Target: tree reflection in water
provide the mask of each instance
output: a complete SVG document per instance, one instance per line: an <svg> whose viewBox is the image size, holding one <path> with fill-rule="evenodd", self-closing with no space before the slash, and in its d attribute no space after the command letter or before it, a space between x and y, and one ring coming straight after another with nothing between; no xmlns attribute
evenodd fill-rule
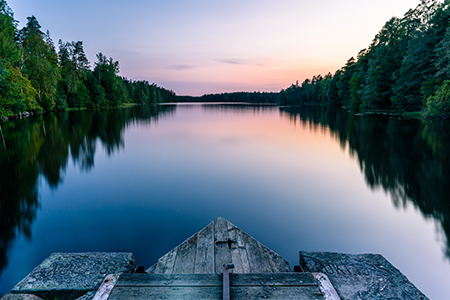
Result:
<svg viewBox="0 0 450 300"><path fill-rule="evenodd" d="M123 133L127 125L134 123L152 123L157 122L159 118L174 114L176 106L166 105L156 106L146 105L121 109L113 109L98 111L72 112L63 112L55 114L47 114L32 118L20 120L15 120L2 124L2 145L0 149L0 273L7 264L7 252L17 235L23 234L27 239L31 239L31 228L39 206L38 191L38 182L40 177L45 178L51 188L56 188L62 183L69 158L82 170L87 172L94 167L94 159L97 143L99 140L109 156L124 147Z"/></svg>
<svg viewBox="0 0 450 300"><path fill-rule="evenodd" d="M13 121L1 124L4 141L0 145L0 273L7 263L7 252L16 237L21 234L30 239L32 224L39 206L38 183L40 178L44 178L52 188L57 188L62 182L70 157L79 169L88 172L94 168L94 158L99 141L108 155L112 155L124 147L124 132L126 127L135 123L153 124L160 118L175 114L176 105L161 105L159 106L141 106L124 109L113 109L101 111L67 112L55 114L47 114L33 118ZM419 209L426 218L432 218L442 228L446 257L450 258L450 154L450 125L446 122L407 120L401 120L386 116L356 116L341 109L326 107L306 106L300 107L281 107L280 114L315 130L328 127L343 149L348 148L351 155L357 159L368 186L374 189L381 187L390 194L394 205L399 209L410 203ZM267 107L245 107L264 113ZM204 109L238 109L230 108L204 106Z"/></svg>
<svg viewBox="0 0 450 300"><path fill-rule="evenodd" d="M361 171L364 175L367 184L373 189L382 188L391 195L392 201L395 207L400 209L410 203L419 209L426 218L432 218L442 230L445 245L444 254L450 259L450 123L436 120L425 121L413 120L400 120L394 117L374 115L356 116L342 109L327 107L311 106L301 107L286 107L280 108L281 114L288 117L294 122L300 121L304 126L309 126L318 130L321 126L329 128L331 133L339 140L342 148L349 147L350 154L358 159Z"/></svg>

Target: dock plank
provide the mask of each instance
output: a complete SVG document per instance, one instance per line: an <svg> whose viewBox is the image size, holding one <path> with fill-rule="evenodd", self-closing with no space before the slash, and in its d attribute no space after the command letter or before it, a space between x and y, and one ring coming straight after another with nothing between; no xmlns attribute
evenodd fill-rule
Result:
<svg viewBox="0 0 450 300"><path fill-rule="evenodd" d="M173 273L173 269L175 262L178 249L174 248L169 252L165 255L159 259L155 269L155 273L166 274L171 274Z"/></svg>
<svg viewBox="0 0 450 300"><path fill-rule="evenodd" d="M171 299L175 300L182 299L222 299L222 287L179 287L175 288L157 287L143 287L133 290L129 288L115 288L109 299L112 300L139 299L145 300L164 299ZM311 287L287 287L231 287L230 291L230 295L232 299L291 299L314 300L325 299L317 287Z"/></svg>
<svg viewBox="0 0 450 300"><path fill-rule="evenodd" d="M173 300L184 299L188 300L205 299L221 299L222 293L222 287L180 287L176 288L158 287L154 287L126 288L121 288L119 287L114 289L109 299L112 300L123 300L132 299L149 300L160 299Z"/></svg>
<svg viewBox="0 0 450 300"><path fill-rule="evenodd" d="M163 287L204 286L213 286L222 287L222 275L218 274L122 274L119 281L116 285L116 287Z"/></svg>
<svg viewBox="0 0 450 300"><path fill-rule="evenodd" d="M193 286L222 286L222 274L121 274L119 281L115 285L116 287L163 286L170 287ZM272 273L270 274L230 274L230 281L233 287L241 286L243 287L257 284L259 286L315 286L319 284L312 273Z"/></svg>
<svg viewBox="0 0 450 300"><path fill-rule="evenodd" d="M244 233L231 223L230 222L228 225L229 234L229 238L234 242L231 247L231 253L232 261L235 266L233 273L250 273L251 269L247 255L246 245L242 236Z"/></svg>
<svg viewBox="0 0 450 300"><path fill-rule="evenodd" d="M215 273L219 274L223 272L223 265L232 263L231 252L229 246L228 221L223 218L219 218L215 220L214 233L214 238L215 256L214 260L215 268Z"/></svg>
<svg viewBox="0 0 450 300"><path fill-rule="evenodd" d="M249 286L257 284L263 286L317 286L318 283L313 274L309 273L288 273L278 273L256 274L253 273L249 274L230 274L230 280L233 286Z"/></svg>
<svg viewBox="0 0 450 300"><path fill-rule="evenodd" d="M285 272L292 272L292 269L287 261L281 256L272 250L263 245L262 244L263 250L267 255L269 258L269 262L272 269L272 272L276 273Z"/></svg>
<svg viewBox="0 0 450 300"><path fill-rule="evenodd" d="M245 287L231 288L231 299L281 299L285 300L289 299L314 300L325 299L318 288L314 286L298 287L250 287Z"/></svg>
<svg viewBox="0 0 450 300"><path fill-rule="evenodd" d="M273 271L268 261L268 257L262 250L259 242L247 235L243 233L243 238L247 245L246 249L251 271L251 273L269 273Z"/></svg>
<svg viewBox="0 0 450 300"><path fill-rule="evenodd" d="M108 300L135 299L222 299L222 278L220 274L122 274L119 279ZM230 274L230 283L231 287L230 291L232 299L262 299L266 298L271 299L327 299L321 292L318 281L311 273L288 273L259 274Z"/></svg>
<svg viewBox="0 0 450 300"><path fill-rule="evenodd" d="M206 274L211 273L222 274L223 270L223 264L233 263L236 267L230 271L236 273L249 273L292 272L291 268L286 260L278 254L271 250L237 227L222 217L219 217L189 239L185 241L157 261L155 268L150 268L149 271L158 274L170 274L185 273Z"/></svg>
<svg viewBox="0 0 450 300"><path fill-rule="evenodd" d="M178 274L190 274L194 273L195 262L197 243L197 233L191 237L179 246L175 261L174 270L173 268L173 273Z"/></svg>
<svg viewBox="0 0 450 300"><path fill-rule="evenodd" d="M195 263L194 274L204 274L215 273L214 258L214 222L212 222L198 233L197 242L197 246Z"/></svg>

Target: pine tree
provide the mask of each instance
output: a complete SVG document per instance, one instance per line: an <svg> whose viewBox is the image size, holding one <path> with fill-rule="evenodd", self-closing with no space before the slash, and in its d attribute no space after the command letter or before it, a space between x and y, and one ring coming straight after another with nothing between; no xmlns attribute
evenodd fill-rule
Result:
<svg viewBox="0 0 450 300"><path fill-rule="evenodd" d="M21 52L16 40L17 32L17 23L14 19L12 11L4 0L0 0L0 117L7 117L25 111L36 111L40 110L35 98L36 92L31 85L29 80L22 74L19 68L21 57Z"/></svg>
<svg viewBox="0 0 450 300"><path fill-rule="evenodd" d="M41 27L36 18L33 16L28 18L28 23L20 32L21 45L23 48L23 63L22 67L24 72L30 80L32 85L37 92L38 103L45 110L52 110L55 106L55 100L57 93L57 84L60 76L57 64L57 55L48 32L45 34L41 31Z"/></svg>

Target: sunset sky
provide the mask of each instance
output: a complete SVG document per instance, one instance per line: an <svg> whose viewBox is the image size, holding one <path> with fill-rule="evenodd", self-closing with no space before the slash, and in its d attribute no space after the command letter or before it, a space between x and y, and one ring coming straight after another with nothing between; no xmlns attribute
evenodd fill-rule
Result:
<svg viewBox="0 0 450 300"><path fill-rule="evenodd" d="M174 91L179 95L201 95L207 93L214 93L238 91L279 91L297 80L301 81L314 75L332 72L344 65L348 58L356 56L359 50L367 47L386 21L393 16L401 17L409 9L418 5L420 0L380 0L376 1L356 0L344 0L340 1L322 0L311 1L299 0L166 0L162 1L148 0L80 0L76 1L58 0L8 0L21 29L26 23L26 17L35 15L44 31L49 30L56 45L59 39L66 41L83 41L85 50L92 66L96 60L95 54L99 52L120 62L120 75L133 79L147 80Z"/></svg>

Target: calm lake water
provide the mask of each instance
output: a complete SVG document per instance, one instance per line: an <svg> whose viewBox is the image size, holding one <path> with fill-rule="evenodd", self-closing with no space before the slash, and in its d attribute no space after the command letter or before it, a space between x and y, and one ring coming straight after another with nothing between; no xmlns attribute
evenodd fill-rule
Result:
<svg viewBox="0 0 450 300"><path fill-rule="evenodd" d="M449 124L400 120L383 116L354 116L340 109L313 107L299 108L226 104L180 104L176 105L142 106L104 111L51 114L1 124L0 161L0 294L6 293L36 266L53 252L104 251L132 251L138 264L149 268L160 257L219 216L224 217L287 259L292 265L297 264L299 250L382 254L431 299L448 299L450 292L450 130Z"/></svg>

